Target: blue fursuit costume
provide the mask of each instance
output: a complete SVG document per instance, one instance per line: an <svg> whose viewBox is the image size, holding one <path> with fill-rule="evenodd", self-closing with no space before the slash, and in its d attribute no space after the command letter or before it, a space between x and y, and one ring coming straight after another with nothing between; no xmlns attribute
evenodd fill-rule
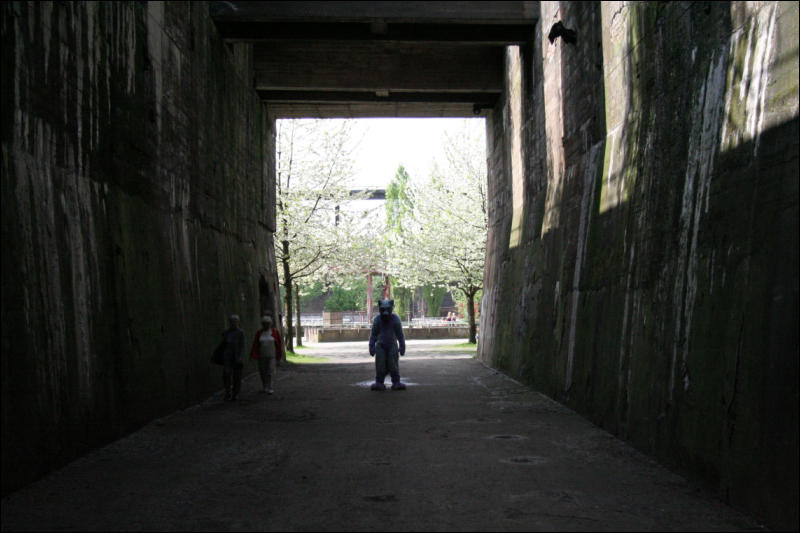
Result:
<svg viewBox="0 0 800 533"><path fill-rule="evenodd" d="M369 345L369 354L375 357L376 369L376 382L371 386L371 390L385 390L384 380L387 374L391 375L392 385L392 390L402 390L407 387L400 381L399 366L399 357L405 354L405 342L400 318L393 311L394 300L379 300L379 314L373 320Z"/></svg>

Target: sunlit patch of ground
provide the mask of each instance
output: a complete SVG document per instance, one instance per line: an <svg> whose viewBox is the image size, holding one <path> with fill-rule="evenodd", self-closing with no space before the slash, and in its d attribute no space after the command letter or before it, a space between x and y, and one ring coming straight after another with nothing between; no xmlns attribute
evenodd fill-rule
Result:
<svg viewBox="0 0 800 533"><path fill-rule="evenodd" d="M366 388L370 388L375 381L376 380L367 380L354 383L350 386ZM404 377L401 377L401 382L407 386L417 386L420 384L415 382L408 380ZM391 390L391 383L388 378L385 383L387 392Z"/></svg>
<svg viewBox="0 0 800 533"><path fill-rule="evenodd" d="M464 343L452 344L444 344L440 346L433 347L432 349L439 351L477 351L477 344L472 344L468 342L462 342Z"/></svg>
<svg viewBox="0 0 800 533"><path fill-rule="evenodd" d="M287 350L286 354L286 358L288 362L296 364L312 364L325 363L330 362L330 358L321 357L317 357L309 355L303 354L298 354L294 352Z"/></svg>
<svg viewBox="0 0 800 533"><path fill-rule="evenodd" d="M293 353L293 357L306 358L302 360L294 360L290 354L288 362L315 363L362 363L372 361L373 357L369 355L368 346L368 341L347 342L304 343L303 348L295 347L302 350L302 354ZM439 340L412 340L406 341L407 350L405 356L401 357L401 368L404 360L415 359L468 359L474 357L475 345L470 345L463 339L443 339Z"/></svg>

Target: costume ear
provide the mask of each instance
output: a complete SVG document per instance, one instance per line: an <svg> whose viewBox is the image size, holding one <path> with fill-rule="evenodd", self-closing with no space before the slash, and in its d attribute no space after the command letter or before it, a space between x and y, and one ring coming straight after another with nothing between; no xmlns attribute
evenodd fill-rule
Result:
<svg viewBox="0 0 800 533"><path fill-rule="evenodd" d="M392 299L388 300L388 302L389 306L393 307L394 305L394 301L395 300Z"/></svg>

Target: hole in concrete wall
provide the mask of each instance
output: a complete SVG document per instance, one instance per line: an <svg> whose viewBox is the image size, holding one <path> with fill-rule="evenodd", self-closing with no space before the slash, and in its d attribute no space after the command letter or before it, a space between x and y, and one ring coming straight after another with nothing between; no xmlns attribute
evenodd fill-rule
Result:
<svg viewBox="0 0 800 533"><path fill-rule="evenodd" d="M575 30L566 28L562 22L563 21L558 21L552 26L548 36L550 43L554 43L555 39L560 37L567 43L572 44L576 44L577 40L577 34Z"/></svg>

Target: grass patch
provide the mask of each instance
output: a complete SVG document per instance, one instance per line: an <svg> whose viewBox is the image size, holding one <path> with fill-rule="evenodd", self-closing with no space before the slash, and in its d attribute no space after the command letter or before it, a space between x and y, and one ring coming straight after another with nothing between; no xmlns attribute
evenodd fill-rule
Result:
<svg viewBox="0 0 800 533"><path fill-rule="evenodd" d="M286 350L286 360L291 363L298 364L311 364L324 363L329 362L329 358L316 357L302 354L298 354L294 352Z"/></svg>
<svg viewBox="0 0 800 533"><path fill-rule="evenodd" d="M477 344L472 344L468 342L463 343L450 345L441 345L431 349L439 351L477 351Z"/></svg>

